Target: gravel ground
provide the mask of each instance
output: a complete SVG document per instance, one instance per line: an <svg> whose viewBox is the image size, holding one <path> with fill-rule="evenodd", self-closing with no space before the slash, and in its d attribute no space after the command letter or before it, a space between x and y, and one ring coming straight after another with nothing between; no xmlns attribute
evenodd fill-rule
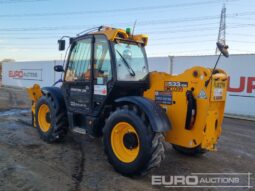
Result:
<svg viewBox="0 0 255 191"><path fill-rule="evenodd" d="M168 177L176 175L189 175L192 173L255 173L255 122L249 121L226 118L223 124L223 134L219 141L218 148L218 152L210 152L198 157L190 157L179 154L169 147L166 153L166 157L160 167L151 171L147 176L128 178L116 173L108 162L103 151L103 145L101 139L94 139L87 136L73 135L68 135L63 143L52 144L48 144L42 141L39 137L36 129L30 126L30 118L29 103L25 91L20 89L6 88L0 87L0 190L25 190L97 190L180 190L191 190L188 188L166 188L163 186L151 186L151 177L154 175L164 175ZM226 188L200 188L200 190L226 190ZM255 182L254 174L252 174L250 182L254 190ZM239 182L246 184L247 176L242 176ZM247 190L247 188L230 188L227 190Z"/></svg>

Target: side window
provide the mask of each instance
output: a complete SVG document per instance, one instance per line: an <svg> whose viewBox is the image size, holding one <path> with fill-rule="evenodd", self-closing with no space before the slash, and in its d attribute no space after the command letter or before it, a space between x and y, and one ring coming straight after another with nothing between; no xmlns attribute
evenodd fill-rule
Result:
<svg viewBox="0 0 255 191"><path fill-rule="evenodd" d="M109 45L108 42L105 38L105 37L100 35L95 37L94 54L94 74L95 84L105 84L110 80L112 79L111 60L110 59Z"/></svg>
<svg viewBox="0 0 255 191"><path fill-rule="evenodd" d="M68 66L68 67L65 78L66 81L79 81L90 80L90 71L91 51L91 39L85 39L77 42L75 46L72 50L69 61Z"/></svg>

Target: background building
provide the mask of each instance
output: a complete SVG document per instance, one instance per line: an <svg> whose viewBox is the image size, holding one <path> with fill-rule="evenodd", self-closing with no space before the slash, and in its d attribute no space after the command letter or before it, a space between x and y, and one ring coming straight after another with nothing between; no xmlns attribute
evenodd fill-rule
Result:
<svg viewBox="0 0 255 191"><path fill-rule="evenodd" d="M255 117L255 73L254 75L255 67L255 54L245 54L241 55L232 55L228 58L221 57L218 67L223 69L228 73L230 81L229 80L227 99L226 112L233 115L239 115ZM61 78L61 73L54 72L53 67L56 65L63 63L60 61L35 61L31 62L23 62L3 63L3 85L8 86L25 87L29 87L36 83L42 86L51 86L55 82ZM178 74L184 72L185 70L194 66L201 66L213 68L217 59L217 55L210 55L206 56L185 56L153 57L148 58L150 71L155 71L164 72L172 74Z"/></svg>

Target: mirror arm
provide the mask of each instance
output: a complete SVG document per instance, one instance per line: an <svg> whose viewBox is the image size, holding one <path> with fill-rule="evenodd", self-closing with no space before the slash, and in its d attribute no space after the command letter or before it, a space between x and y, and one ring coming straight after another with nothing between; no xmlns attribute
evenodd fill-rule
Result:
<svg viewBox="0 0 255 191"><path fill-rule="evenodd" d="M211 73L210 78L206 81L205 85L206 89L211 80L213 74L216 68L222 54L221 52L220 55L219 55L215 65Z"/></svg>
<svg viewBox="0 0 255 191"><path fill-rule="evenodd" d="M51 85L54 86L59 83L63 82L62 78L60 79L53 83L55 84Z"/></svg>

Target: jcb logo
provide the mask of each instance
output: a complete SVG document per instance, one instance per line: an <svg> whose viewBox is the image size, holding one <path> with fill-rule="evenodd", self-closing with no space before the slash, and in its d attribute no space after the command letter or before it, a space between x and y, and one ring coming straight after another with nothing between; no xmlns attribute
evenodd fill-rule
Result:
<svg viewBox="0 0 255 191"><path fill-rule="evenodd" d="M9 71L9 77L12 78L23 78L24 74L23 75L23 71Z"/></svg>
<svg viewBox="0 0 255 191"><path fill-rule="evenodd" d="M252 93L255 88L255 77L247 77L241 76L239 82L239 86L235 87L232 87L230 83L230 76L229 79L228 88L228 92L236 92L241 93L239 92L244 92L246 88L246 93Z"/></svg>

